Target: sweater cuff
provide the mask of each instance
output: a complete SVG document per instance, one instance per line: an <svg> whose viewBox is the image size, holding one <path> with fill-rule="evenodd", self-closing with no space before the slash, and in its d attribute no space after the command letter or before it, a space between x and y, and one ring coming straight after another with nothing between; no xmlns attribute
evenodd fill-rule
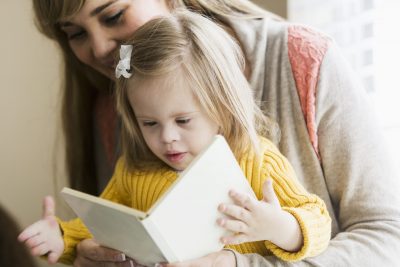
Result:
<svg viewBox="0 0 400 267"><path fill-rule="evenodd" d="M64 250L58 262L70 265L72 265L76 257L76 248L77 244L83 240L92 238L92 236L88 230L81 221L80 219L76 219L69 221L65 222L57 218L63 237L64 245Z"/></svg>
<svg viewBox="0 0 400 267"><path fill-rule="evenodd" d="M303 238L303 242L302 246L299 251L293 252L284 250L276 245L269 241L265 241L265 245L267 249L271 251L275 256L285 261L293 262L301 260L305 258L309 254L310 242L309 232L305 223L301 215L297 213L295 209L286 207L282 207L283 210L293 215L299 224L300 228Z"/></svg>

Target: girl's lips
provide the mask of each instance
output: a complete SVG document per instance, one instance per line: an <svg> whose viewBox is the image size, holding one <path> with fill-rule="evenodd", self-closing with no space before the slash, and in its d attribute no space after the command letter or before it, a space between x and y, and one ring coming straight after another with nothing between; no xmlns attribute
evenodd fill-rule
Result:
<svg viewBox="0 0 400 267"><path fill-rule="evenodd" d="M166 154L167 159L171 162L176 163L180 162L185 157L186 153L187 152L184 152L180 153L172 153Z"/></svg>

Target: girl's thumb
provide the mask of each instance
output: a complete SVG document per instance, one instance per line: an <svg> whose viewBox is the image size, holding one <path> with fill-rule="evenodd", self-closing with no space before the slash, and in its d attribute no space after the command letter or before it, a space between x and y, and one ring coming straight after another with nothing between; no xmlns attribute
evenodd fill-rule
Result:
<svg viewBox="0 0 400 267"><path fill-rule="evenodd" d="M43 200L43 218L50 216L54 216L55 214L55 204L54 199L50 196L46 196Z"/></svg>
<svg viewBox="0 0 400 267"><path fill-rule="evenodd" d="M273 181L272 179L268 179L264 182L263 187L263 200L268 203L274 206L280 206L279 201L277 197L273 188Z"/></svg>

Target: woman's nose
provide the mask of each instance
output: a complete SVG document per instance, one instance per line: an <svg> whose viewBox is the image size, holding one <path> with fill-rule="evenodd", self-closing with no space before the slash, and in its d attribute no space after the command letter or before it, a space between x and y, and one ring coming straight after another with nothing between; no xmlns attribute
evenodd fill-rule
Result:
<svg viewBox="0 0 400 267"><path fill-rule="evenodd" d="M95 34L94 34L91 41L92 53L95 59L107 59L110 54L116 49L118 45L117 41L103 33L97 33Z"/></svg>

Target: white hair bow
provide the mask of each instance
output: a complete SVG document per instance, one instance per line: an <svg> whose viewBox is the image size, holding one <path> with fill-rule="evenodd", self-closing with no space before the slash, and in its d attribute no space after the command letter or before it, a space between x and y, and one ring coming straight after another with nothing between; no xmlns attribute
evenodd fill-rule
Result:
<svg viewBox="0 0 400 267"><path fill-rule="evenodd" d="M115 72L116 78L119 78L121 75L126 78L130 78L132 74L128 72L130 69L130 65L131 55L133 47L132 45L121 45L120 52L120 59L116 67Z"/></svg>

